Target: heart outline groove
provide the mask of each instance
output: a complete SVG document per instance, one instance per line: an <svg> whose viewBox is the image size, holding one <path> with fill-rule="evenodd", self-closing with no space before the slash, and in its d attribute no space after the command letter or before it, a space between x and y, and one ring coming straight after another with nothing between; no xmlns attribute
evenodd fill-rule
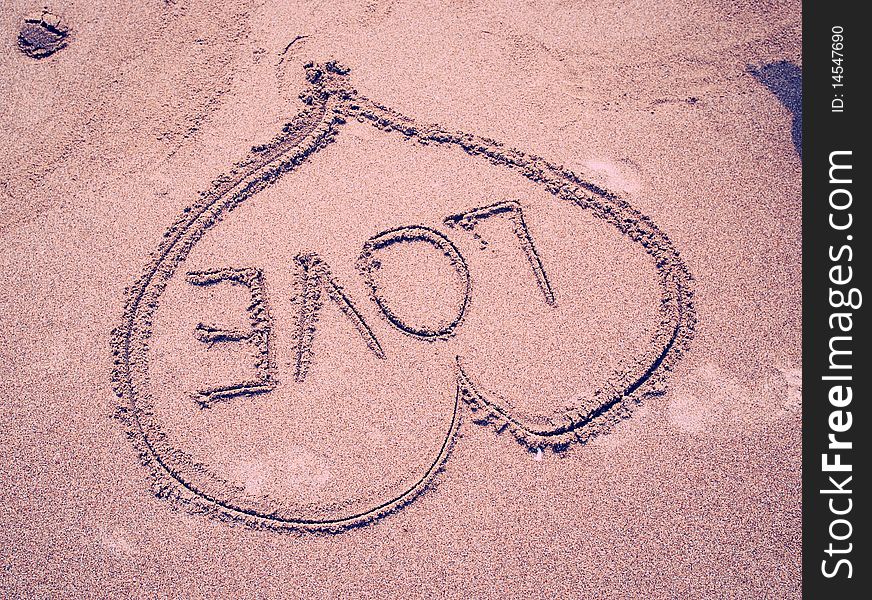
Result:
<svg viewBox="0 0 872 600"><path fill-rule="evenodd" d="M307 107L270 142L256 147L230 171L215 180L166 232L140 278L129 288L121 324L112 332L114 390L120 399L117 412L141 460L150 472L155 495L172 499L192 511L258 528L299 531L338 532L371 522L401 508L432 487L455 443L464 413L468 413L473 422L508 431L525 447L534 451L547 447L559 452L607 431L645 398L663 393L666 376L689 347L696 325L691 275L669 238L651 220L616 195L585 180L569 170L488 139L435 126L424 126L359 94L349 83L349 70L332 61L323 65L305 64L308 87L300 96ZM519 414L507 401L477 385L460 356L455 358L456 384L452 414L438 452L411 488L364 510L329 519L290 518L245 507L231 500L240 491L229 482L215 490L201 490L184 474L192 469L208 469L168 442L154 414L148 386L148 345L159 300L168 282L202 236L236 206L302 165L307 158L330 144L351 118L427 145L460 147L470 157L483 159L524 176L560 200L570 202L611 225L642 247L654 262L660 288L660 323L652 341L652 350L639 358L632 368L618 374L596 391L592 409L560 411L545 417ZM555 302L549 286L543 270L539 282L549 304ZM535 271L538 259L534 248L528 257ZM271 375L265 371L264 380L274 385Z"/></svg>

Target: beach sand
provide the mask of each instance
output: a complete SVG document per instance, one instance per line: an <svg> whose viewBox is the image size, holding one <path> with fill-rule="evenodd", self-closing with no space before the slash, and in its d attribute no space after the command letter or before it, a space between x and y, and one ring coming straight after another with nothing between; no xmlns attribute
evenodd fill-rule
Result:
<svg viewBox="0 0 872 600"><path fill-rule="evenodd" d="M786 598L800 595L801 301L800 8L798 3L663 2L617 4L548 2L61 2L46 6L13 0L0 12L0 122L5 160L0 170L0 391L1 594L8 597L446 598Z"/></svg>

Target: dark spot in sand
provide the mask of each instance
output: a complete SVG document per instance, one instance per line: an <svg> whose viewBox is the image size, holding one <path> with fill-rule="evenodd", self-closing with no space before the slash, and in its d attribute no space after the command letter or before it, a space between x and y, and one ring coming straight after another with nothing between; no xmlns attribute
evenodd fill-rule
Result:
<svg viewBox="0 0 872 600"><path fill-rule="evenodd" d="M38 59L47 57L61 49L67 45L69 30L61 21L60 17L44 9L44 11L25 18L19 31L18 44L21 51L28 56Z"/></svg>
<svg viewBox="0 0 872 600"><path fill-rule="evenodd" d="M776 97L793 115L792 130L792 140L797 153L802 159L802 72L801 68L788 61L778 61L758 67L748 66L748 72L773 93Z"/></svg>

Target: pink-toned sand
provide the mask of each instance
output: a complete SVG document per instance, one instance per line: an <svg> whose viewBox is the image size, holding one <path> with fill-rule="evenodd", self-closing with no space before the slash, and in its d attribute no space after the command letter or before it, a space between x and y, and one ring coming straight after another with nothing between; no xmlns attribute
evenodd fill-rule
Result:
<svg viewBox="0 0 872 600"><path fill-rule="evenodd" d="M636 598L797 597L800 583L800 160L791 141L792 114L748 69L779 61L801 64L799 3L722 6L722 2L596 3L211 2L59 3L43 8L15 0L0 12L0 122L5 160L0 172L0 333L1 595L12 597ZM34 58L33 44L55 43L49 56Z"/></svg>

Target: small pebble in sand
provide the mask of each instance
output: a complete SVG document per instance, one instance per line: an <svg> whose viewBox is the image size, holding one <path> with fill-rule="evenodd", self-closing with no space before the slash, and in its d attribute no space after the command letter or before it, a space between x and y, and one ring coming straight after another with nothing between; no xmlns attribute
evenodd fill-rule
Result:
<svg viewBox="0 0 872 600"><path fill-rule="evenodd" d="M60 17L47 10L44 10L24 18L18 37L18 44L21 51L28 56L38 59L47 57L66 46L69 33L69 29L61 21Z"/></svg>

